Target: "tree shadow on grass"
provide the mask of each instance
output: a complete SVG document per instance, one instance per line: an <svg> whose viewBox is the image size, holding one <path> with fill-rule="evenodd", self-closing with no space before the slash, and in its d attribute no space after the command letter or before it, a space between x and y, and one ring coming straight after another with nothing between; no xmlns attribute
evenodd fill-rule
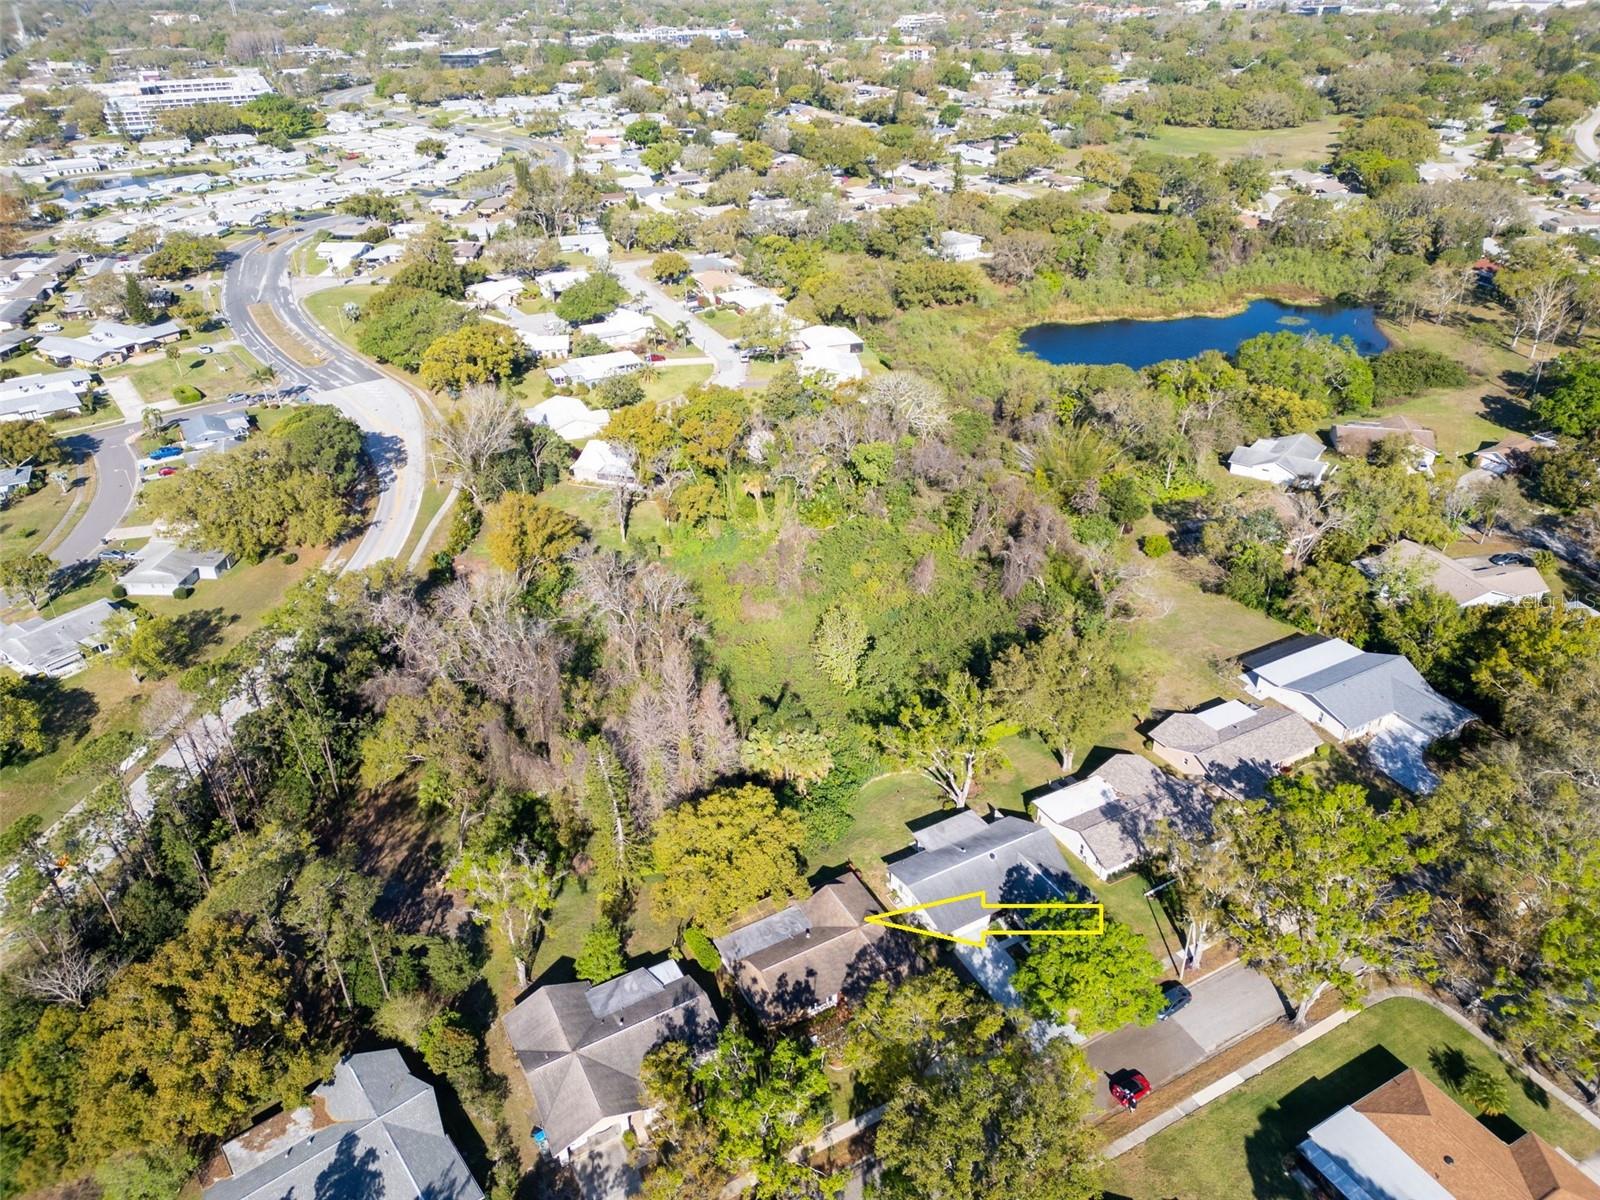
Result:
<svg viewBox="0 0 1600 1200"><path fill-rule="evenodd" d="M1259 1200L1298 1200L1302 1191L1285 1169L1286 1161L1311 1128L1347 1105L1353 1103L1405 1070L1405 1064L1383 1047L1375 1045L1326 1075L1309 1078L1262 1112L1257 1127L1245 1140L1246 1163L1253 1184L1251 1194Z"/></svg>
<svg viewBox="0 0 1600 1200"><path fill-rule="evenodd" d="M38 675L24 677L21 690L24 698L39 705L44 735L55 744L87 734L100 709L98 702L87 689L67 684L57 679Z"/></svg>

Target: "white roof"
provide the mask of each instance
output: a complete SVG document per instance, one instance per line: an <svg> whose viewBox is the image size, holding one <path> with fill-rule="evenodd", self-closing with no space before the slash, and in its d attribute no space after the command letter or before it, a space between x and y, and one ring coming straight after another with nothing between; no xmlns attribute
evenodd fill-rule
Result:
<svg viewBox="0 0 1600 1200"><path fill-rule="evenodd" d="M560 436L570 441L592 438L604 428L609 420L610 413L605 410L592 410L579 398L571 396L555 396L525 410L525 415L531 424L544 425Z"/></svg>
<svg viewBox="0 0 1600 1200"><path fill-rule="evenodd" d="M865 378L865 371L860 361L854 353L843 349L806 347L799 357L799 368L802 374L817 373L829 375L841 382Z"/></svg>
<svg viewBox="0 0 1600 1200"><path fill-rule="evenodd" d="M575 478L593 481L617 483L633 483L636 478L630 464L620 451L608 442L600 439L592 439L586 443L572 467L572 472Z"/></svg>
<svg viewBox="0 0 1600 1200"><path fill-rule="evenodd" d="M826 325L812 325L804 328L794 335L794 340L807 349L848 348L863 342L861 336L848 328Z"/></svg>

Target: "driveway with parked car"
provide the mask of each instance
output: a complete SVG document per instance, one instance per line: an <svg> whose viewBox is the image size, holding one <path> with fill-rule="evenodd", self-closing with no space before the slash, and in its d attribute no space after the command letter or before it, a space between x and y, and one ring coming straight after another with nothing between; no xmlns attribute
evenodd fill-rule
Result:
<svg viewBox="0 0 1600 1200"><path fill-rule="evenodd" d="M1168 1015L1149 1027L1130 1026L1092 1039L1082 1049L1099 1076L1096 1095L1101 1108L1110 1110L1118 1106L1109 1089L1113 1079L1126 1078L1136 1073L1146 1078L1153 1091L1193 1069L1224 1048L1287 1014L1275 986L1264 976L1236 962L1185 986L1190 999L1175 1006L1181 995L1167 990Z"/></svg>

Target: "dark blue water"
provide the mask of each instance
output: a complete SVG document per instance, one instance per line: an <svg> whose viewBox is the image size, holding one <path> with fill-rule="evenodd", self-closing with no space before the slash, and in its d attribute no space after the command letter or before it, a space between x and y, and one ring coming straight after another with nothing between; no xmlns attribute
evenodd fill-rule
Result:
<svg viewBox="0 0 1600 1200"><path fill-rule="evenodd" d="M1242 312L1222 317L1187 317L1159 320L1122 319L1078 324L1044 324L1029 328L1020 335L1021 347L1053 364L1126 365L1136 369L1169 359L1193 357L1209 349L1231 354L1242 342L1261 333L1284 331L1350 337L1362 355L1376 354L1390 344L1378 327L1372 307L1331 305L1296 306L1265 298L1251 303Z"/></svg>

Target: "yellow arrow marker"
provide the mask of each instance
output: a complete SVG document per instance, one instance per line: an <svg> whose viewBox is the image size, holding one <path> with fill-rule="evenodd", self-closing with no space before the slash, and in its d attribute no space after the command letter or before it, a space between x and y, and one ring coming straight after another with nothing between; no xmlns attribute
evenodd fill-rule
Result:
<svg viewBox="0 0 1600 1200"><path fill-rule="evenodd" d="M1104 907L1102 903L1043 902L1033 903L988 903L985 892L978 891L866 916L865 923L965 945L982 947L989 936L1005 937L1100 936L1105 930ZM924 926L897 922L893 918L970 900L977 900L984 911L1093 911L1096 921L1092 927L1068 929L1004 929L993 931L986 929L975 938L966 938L928 928Z"/></svg>

